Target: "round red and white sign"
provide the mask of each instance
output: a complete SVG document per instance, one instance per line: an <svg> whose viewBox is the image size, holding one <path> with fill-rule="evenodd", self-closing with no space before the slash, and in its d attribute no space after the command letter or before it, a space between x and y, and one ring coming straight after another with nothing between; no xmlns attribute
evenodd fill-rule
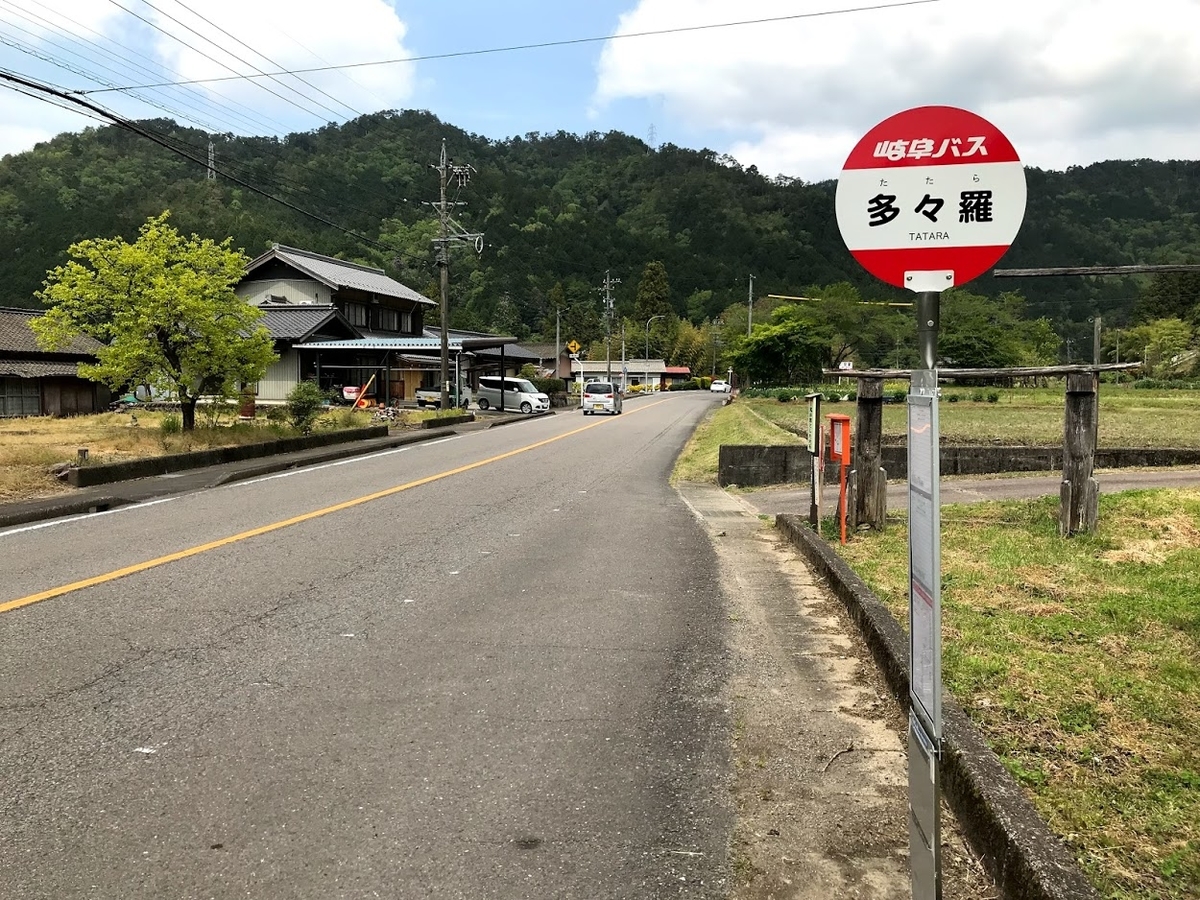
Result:
<svg viewBox="0 0 1200 900"><path fill-rule="evenodd" d="M947 106L926 106L903 111L877 124L855 145L840 174L836 194L836 215L842 237L855 259L872 274L888 283L918 291L940 290L967 282L984 273L1002 257L1019 231L1026 205L1025 171L1011 143L992 123L969 111Z"/></svg>

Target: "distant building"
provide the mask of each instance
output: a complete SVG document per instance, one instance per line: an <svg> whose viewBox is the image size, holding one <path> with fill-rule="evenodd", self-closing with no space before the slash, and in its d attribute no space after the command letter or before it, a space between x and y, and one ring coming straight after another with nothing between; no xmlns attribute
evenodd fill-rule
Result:
<svg viewBox="0 0 1200 900"><path fill-rule="evenodd" d="M279 359L257 385L257 399L267 403L282 402L300 380L311 380L332 394L343 395L343 389L371 385L364 396L382 403L413 400L418 389L439 388L441 339L440 329L425 328L425 315L438 307L436 302L384 274L383 270L278 244L248 264L246 273L235 289L237 294L264 311L263 324L274 340ZM452 330L448 335L451 375L470 383L482 372L514 374L525 364L539 359L516 345L513 338Z"/></svg>

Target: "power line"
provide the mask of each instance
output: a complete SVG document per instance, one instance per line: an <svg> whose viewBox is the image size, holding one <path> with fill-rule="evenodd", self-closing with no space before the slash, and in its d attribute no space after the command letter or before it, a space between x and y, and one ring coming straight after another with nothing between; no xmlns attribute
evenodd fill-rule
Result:
<svg viewBox="0 0 1200 900"><path fill-rule="evenodd" d="M302 93L272 74L265 72L248 60L244 59L205 35L155 5L149 0L140 0L143 4L206 42L244 65L248 66L261 75L269 78L283 89L289 91L306 100L312 100ZM269 61L274 65L278 65L268 58L207 19L194 12L182 3L176 0L177 4L203 21ZM318 101L314 101L318 107L335 116L341 116L339 112ZM340 104L348 109L351 109L345 104ZM312 114L312 110L304 110L310 114ZM195 47L189 48L199 52ZM329 98L339 103L335 98ZM293 104L300 108L299 104Z"/></svg>
<svg viewBox="0 0 1200 900"><path fill-rule="evenodd" d="M280 64L237 37L199 13L189 7L180 0L173 0L176 4L223 34L232 39L242 46L256 54L278 68L283 68ZM305 79L298 76L294 76L302 83L347 109L356 116L360 116L364 114L343 101L338 99ZM255 67L256 71L262 71ZM284 85L293 90L290 86Z"/></svg>
<svg viewBox="0 0 1200 900"><path fill-rule="evenodd" d="M86 94L210 83L237 80L252 80L262 77L305 74L379 66L459 58L604 42L622 39L651 37L816 18L900 8L937 3L942 0L902 0L902 2L879 4L844 9L820 11L704 25L688 26L611 35L559 40L501 47L415 56L376 61L284 70L260 75L236 75L151 84L77 91L75 93Z"/></svg>
<svg viewBox="0 0 1200 900"><path fill-rule="evenodd" d="M123 5L117 0L109 0L109 3L164 35L170 39L234 74L233 78L222 78L214 80L254 80L259 77L266 77L265 72L263 76L239 74L233 67L198 48L189 44L178 36L166 30L156 23ZM315 115L311 109L307 109L299 104L264 85L257 85L264 91L309 115ZM202 82L196 81L165 82L154 87L182 86ZM109 92L113 88L103 88L87 91L74 92L82 95ZM214 44L219 49L240 62L245 63L234 54ZM153 9L158 10L146 1L141 0ZM117 88L117 92L125 89Z"/></svg>
<svg viewBox="0 0 1200 900"><path fill-rule="evenodd" d="M153 77L161 77L160 72L164 71L182 78L182 74L166 66L151 60L146 56L82 23L71 23L77 28L90 33L104 43L68 31L44 16L17 7L8 0L0 0L9 9L32 24L43 27L50 33L64 37L71 43L87 48L121 64L127 69ZM283 124L269 118L255 116L255 111L246 105L233 100L226 100L230 105L244 111L247 115L216 103L205 94L188 86L180 86L173 89L194 99L202 105L214 109L217 114L231 115L250 126L271 130L274 125L280 130L286 130ZM59 47L71 55L83 59L82 53L32 34L36 41L44 41ZM98 64L117 75L130 76L96 60ZM43 4L33 0L34 5L52 15L56 12ZM172 111L179 119L196 122L196 120ZM150 68L137 62L139 58L155 67ZM46 60L61 68L66 67L55 60ZM95 78L100 82L115 86L105 79ZM116 51L103 44L112 44ZM194 111L198 107L188 105Z"/></svg>
<svg viewBox="0 0 1200 900"><path fill-rule="evenodd" d="M189 153L135 122L81 98L52 88L11 72L0 70L0 79L36 92L39 98L56 105L63 104L47 100L44 95L49 95L57 100L81 106L113 123L198 164L207 169L209 165L208 159ZM214 166L214 171L233 182L305 216L337 230L375 248L393 252L394 248L352 230L320 215L307 210L224 171Z"/></svg>

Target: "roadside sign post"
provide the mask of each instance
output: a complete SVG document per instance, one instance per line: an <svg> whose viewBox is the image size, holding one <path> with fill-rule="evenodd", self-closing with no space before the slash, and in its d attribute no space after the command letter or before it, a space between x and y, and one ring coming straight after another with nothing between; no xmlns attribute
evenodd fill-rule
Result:
<svg viewBox="0 0 1200 900"><path fill-rule="evenodd" d="M839 228L849 250L860 264L883 281L915 292L919 365L912 372L908 404L910 714L909 719L909 829L912 897L916 900L940 900L942 893L940 845L940 777L942 717L940 566L940 480L937 354L941 291L973 280L995 264L1014 240L1024 216L1026 196L1025 172L1011 143L993 124L973 113L953 107L929 106L906 110L880 122L854 146L839 177L835 205Z"/></svg>
<svg viewBox="0 0 1200 900"><path fill-rule="evenodd" d="M822 393L810 393L805 396L809 403L808 418L807 446L811 456L811 469L809 522L813 529L819 533L820 527L820 514L822 483L823 453L822 430L820 411Z"/></svg>

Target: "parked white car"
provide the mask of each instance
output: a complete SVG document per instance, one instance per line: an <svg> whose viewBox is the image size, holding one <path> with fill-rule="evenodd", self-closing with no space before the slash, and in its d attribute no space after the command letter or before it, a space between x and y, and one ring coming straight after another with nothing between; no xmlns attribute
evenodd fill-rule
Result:
<svg viewBox="0 0 1200 900"><path fill-rule="evenodd" d="M479 387L475 394L475 400L480 410L487 410L491 408L514 412L518 410L525 414L549 412L550 404L548 395L537 390L535 386L526 379L510 377L484 376L479 379Z"/></svg>
<svg viewBox="0 0 1200 900"><path fill-rule="evenodd" d="M718 392L727 393L731 392L731 385L727 381L718 379L713 381L710 386L710 392Z"/></svg>

